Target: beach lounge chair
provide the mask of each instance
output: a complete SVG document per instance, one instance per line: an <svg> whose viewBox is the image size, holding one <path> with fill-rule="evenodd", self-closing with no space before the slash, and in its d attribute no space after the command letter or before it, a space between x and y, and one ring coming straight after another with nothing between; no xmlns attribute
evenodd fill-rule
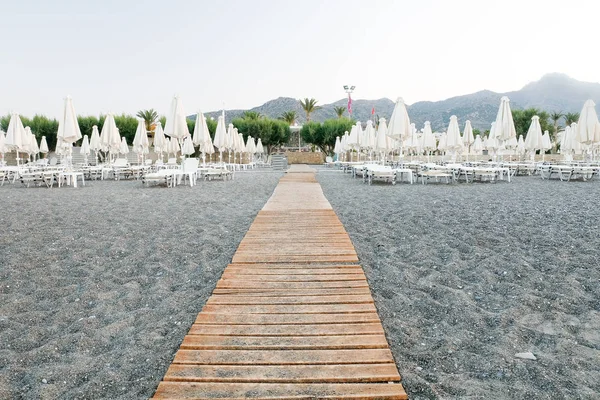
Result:
<svg viewBox="0 0 600 400"><path fill-rule="evenodd" d="M421 177L422 184L428 183L430 179L434 179L438 183L440 179L444 179L448 185L454 177L454 174L450 171L430 169L431 170L426 170L419 172L418 176Z"/></svg>
<svg viewBox="0 0 600 400"><path fill-rule="evenodd" d="M234 175L232 171L224 167L212 167L204 170L203 174L204 180L210 180L217 179L228 180L226 179L232 180Z"/></svg>
<svg viewBox="0 0 600 400"><path fill-rule="evenodd" d="M133 172L130 167L127 158L119 158L115 160L112 166L112 170L113 174L115 180L120 180L121 176L125 179L132 176Z"/></svg>
<svg viewBox="0 0 600 400"><path fill-rule="evenodd" d="M142 175L141 180L143 185L147 183L148 187L150 183L157 183L159 184L164 183L168 187L173 187L175 183L175 170L171 169L162 169L156 172L149 172Z"/></svg>

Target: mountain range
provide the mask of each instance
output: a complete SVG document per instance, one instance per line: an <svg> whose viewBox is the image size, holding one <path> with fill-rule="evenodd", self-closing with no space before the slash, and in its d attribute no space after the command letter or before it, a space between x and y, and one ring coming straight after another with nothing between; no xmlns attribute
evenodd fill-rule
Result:
<svg viewBox="0 0 600 400"><path fill-rule="evenodd" d="M470 120L474 128L482 130L489 129L491 122L495 120L501 97L508 96L511 101L511 109L523 109L533 107L550 112L554 111L567 112L580 112L584 103L588 99L594 100L596 104L600 104L600 83L582 82L560 73L552 73L543 76L540 80L527 84L521 90L504 93L498 93L486 90L434 102L426 101L417 102L407 107L410 119L420 129L426 121L430 121L432 129L440 131L445 130L451 115L457 115L461 127L465 120ZM284 112L294 110L298 116L297 124L305 123L305 114L297 99L286 97L280 97L248 110L225 110L227 122L240 116L246 111L254 111L271 118L279 118ZM371 111L374 107L376 116L390 118L395 102L387 98L374 100L352 100L353 118L364 122L371 117ZM335 106L347 107L347 99L344 98L333 103L320 105L320 108L311 114L311 120L320 122L337 116L334 110ZM204 114L216 119L222 111L215 111Z"/></svg>

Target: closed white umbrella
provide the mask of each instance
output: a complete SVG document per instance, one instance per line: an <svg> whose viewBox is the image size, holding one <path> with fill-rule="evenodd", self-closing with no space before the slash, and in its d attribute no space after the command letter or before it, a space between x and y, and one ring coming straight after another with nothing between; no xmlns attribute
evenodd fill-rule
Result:
<svg viewBox="0 0 600 400"><path fill-rule="evenodd" d="M7 130L5 140L5 148L7 152L16 151L17 155L17 166L20 160L19 156L19 152L24 152L23 145L27 141L25 129L18 113L12 113Z"/></svg>
<svg viewBox="0 0 600 400"><path fill-rule="evenodd" d="M593 100L587 100L584 105L577 124L577 131L576 137L580 143L591 145L600 142L600 123L595 108L595 104Z"/></svg>
<svg viewBox="0 0 600 400"><path fill-rule="evenodd" d="M189 135L183 140L183 145L181 149L181 153L184 155L190 155L194 154L195 150L192 139Z"/></svg>
<svg viewBox="0 0 600 400"><path fill-rule="evenodd" d="M530 125L529 129L525 138L525 149L531 152L532 159L534 159L535 152L542 149L542 133L541 126L539 120L539 116L532 116L532 121Z"/></svg>
<svg viewBox="0 0 600 400"><path fill-rule="evenodd" d="M483 142L480 135L476 135L476 136L471 147L471 151L476 155L481 155L483 150Z"/></svg>
<svg viewBox="0 0 600 400"><path fill-rule="evenodd" d="M463 132L462 141L463 139L463 144L467 149L467 162L470 151L470 146L474 143L475 137L474 139L473 129L470 120L466 120L465 127Z"/></svg>
<svg viewBox="0 0 600 400"><path fill-rule="evenodd" d="M365 139L363 145L363 146L369 150L373 150L375 148L375 144L376 134L375 129L371 120L368 120L366 126L364 135Z"/></svg>
<svg viewBox="0 0 600 400"><path fill-rule="evenodd" d="M4 161L4 155L7 151L5 143L6 137L4 132L0 130L0 154L2 157L2 161Z"/></svg>
<svg viewBox="0 0 600 400"><path fill-rule="evenodd" d="M348 146L347 144L349 135L348 131L345 131L344 135L342 135L341 140L341 149L343 153L347 152L348 150ZM345 154L344 155L345 157Z"/></svg>
<svg viewBox="0 0 600 400"><path fill-rule="evenodd" d="M517 136L511 111L510 106L510 101L508 97L504 96L501 99L501 103L495 122L495 137L501 141L506 141L512 138Z"/></svg>
<svg viewBox="0 0 600 400"><path fill-rule="evenodd" d="M485 142L485 147L488 151L492 153L493 157L494 157L496 152L500 147L500 141L497 137L496 135L496 131L495 127L496 123L492 122L489 134Z"/></svg>
<svg viewBox="0 0 600 400"><path fill-rule="evenodd" d="M42 136L40 143L39 150L41 153L45 155L45 154L49 153L49 148L47 143L46 136Z"/></svg>
<svg viewBox="0 0 600 400"><path fill-rule="evenodd" d="M523 135L519 135L519 137L517 143L516 151L519 156L521 156L525 154L526 152L525 144L524 140Z"/></svg>
<svg viewBox="0 0 600 400"><path fill-rule="evenodd" d="M421 147L425 152L426 150L428 157L429 161L431 152L436 150L436 140L431 128L430 121L426 121L424 124Z"/></svg>
<svg viewBox="0 0 600 400"><path fill-rule="evenodd" d="M216 130L213 144L218 150L220 154L219 157L220 161L222 161L222 152L226 150L227 143L226 132L224 118L221 114L218 118Z"/></svg>
<svg viewBox="0 0 600 400"><path fill-rule="evenodd" d="M35 140L34 136L29 126L25 127L25 135L23 139L23 151L27 153L29 155L33 155L34 151L34 145L33 143Z"/></svg>
<svg viewBox="0 0 600 400"><path fill-rule="evenodd" d="M387 135L391 138L398 141L401 145L400 150L400 159L402 155L402 141L408 138L411 132L410 129L410 121L404 101L401 97L398 97L388 125L387 126Z"/></svg>
<svg viewBox="0 0 600 400"><path fill-rule="evenodd" d="M144 163L144 156L149 153L149 143L147 135L146 126L144 119L138 119L138 123L135 135L132 144L132 151L138 155L138 162L141 156L142 164Z"/></svg>
<svg viewBox="0 0 600 400"><path fill-rule="evenodd" d="M110 112L106 116L100 135L101 147L112 155L116 155L119 153L121 146L121 137L115 121L114 117Z"/></svg>
<svg viewBox="0 0 600 400"><path fill-rule="evenodd" d="M445 149L452 152L452 157L454 161L456 159L456 155L458 151L462 150L463 146L463 141L460 135L460 130L457 118L455 115L451 115L450 122L446 134L446 138Z"/></svg>
<svg viewBox="0 0 600 400"><path fill-rule="evenodd" d="M179 141L175 138L171 138L169 142L170 144L170 153L171 153L175 156L173 157L177 157L177 153L180 152L181 148L180 144L179 146Z"/></svg>
<svg viewBox="0 0 600 400"><path fill-rule="evenodd" d="M379 152L384 157L382 157L385 161L385 153L389 150L388 146L387 135L387 126L385 118L380 118L376 136L375 147L374 145L374 150Z"/></svg>
<svg viewBox="0 0 600 400"><path fill-rule="evenodd" d="M339 160L339 157L342 152L341 145L341 141L339 136L337 136L336 139L333 151L338 157Z"/></svg>
<svg viewBox="0 0 600 400"><path fill-rule="evenodd" d="M202 153L203 165L205 164L205 154L210 154L214 153L214 148L210 134L207 124L206 119L200 110L197 114L196 119L193 135L193 143L197 146Z"/></svg>
<svg viewBox="0 0 600 400"><path fill-rule="evenodd" d="M266 153L265 152L261 139L262 138L258 138L258 140L256 146L256 153L259 154L259 159L262 159L262 154Z"/></svg>
<svg viewBox="0 0 600 400"><path fill-rule="evenodd" d="M447 135L444 131L439 137L439 139L437 149L440 153L445 152L447 149L446 145L447 141Z"/></svg>
<svg viewBox="0 0 600 400"><path fill-rule="evenodd" d="M181 141L186 137L190 135L183 106L180 97L176 95L172 100L170 110L168 115L166 121L164 129L164 134L179 141Z"/></svg>
<svg viewBox="0 0 600 400"><path fill-rule="evenodd" d="M252 154L255 152L256 148L254 143L254 139L250 136L248 136L246 141L245 150L247 152L251 154Z"/></svg>
<svg viewBox="0 0 600 400"><path fill-rule="evenodd" d="M67 96L65 99L65 103L63 112L59 120L59 125L58 129L57 136L63 143L67 143L71 144L74 143L82 138L81 132L79 126L74 108L71 97Z"/></svg>
<svg viewBox="0 0 600 400"><path fill-rule="evenodd" d="M121 144L119 149L119 153L123 155L127 155L129 152L129 147L126 141L126 139L127 138L123 137L122 138Z"/></svg>
<svg viewBox="0 0 600 400"><path fill-rule="evenodd" d="M96 158L96 164L98 164L98 152L103 149L102 148L99 131L97 126L95 124L92 129L92 132L90 140L90 150L95 152L94 153Z"/></svg>
<svg viewBox="0 0 600 400"><path fill-rule="evenodd" d="M162 162L162 155L164 152L169 153L168 141L165 137L161 122L159 120L155 126L153 144L154 152L159 154L159 158Z"/></svg>
<svg viewBox="0 0 600 400"><path fill-rule="evenodd" d="M545 152L551 149L552 147L552 143L550 138L549 131L545 130L542 136L542 152Z"/></svg>
<svg viewBox="0 0 600 400"><path fill-rule="evenodd" d="M90 141L89 140L88 135L84 135L83 138L80 150L80 154L85 156L84 157L84 163L87 164L88 162L88 157L91 151Z"/></svg>

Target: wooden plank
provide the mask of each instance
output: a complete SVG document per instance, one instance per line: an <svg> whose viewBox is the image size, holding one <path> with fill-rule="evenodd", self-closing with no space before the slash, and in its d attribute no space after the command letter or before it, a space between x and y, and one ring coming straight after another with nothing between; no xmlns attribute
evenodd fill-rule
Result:
<svg viewBox="0 0 600 400"><path fill-rule="evenodd" d="M357 274L364 276L362 268L358 267L352 268L292 268L288 269L278 268L262 268L242 267L238 268L234 267L229 267L224 271L231 275L239 274L240 275L321 275L344 274Z"/></svg>
<svg viewBox="0 0 600 400"><path fill-rule="evenodd" d="M278 255L266 256L240 256L234 255L233 260L235 262L254 262L259 263L270 262L274 262L278 263L283 261L294 262L358 262L358 256L329 256L307 255L302 255L282 256Z"/></svg>
<svg viewBox="0 0 600 400"><path fill-rule="evenodd" d="M372 399L385 400L404 400L408 398L401 384L360 383L346 384L331 383L291 384L269 383L226 383L204 382L161 382L153 398L165 400L184 399L194 399L198 400L207 399L235 400L248 399L276 399L280 400L339 399L366 400Z"/></svg>
<svg viewBox="0 0 600 400"><path fill-rule="evenodd" d="M333 335L337 336L348 335L359 335L382 334L384 329L379 321L374 323L351 323L329 324L282 325L223 325L193 324L188 333L190 335L203 335L244 336L318 336Z"/></svg>
<svg viewBox="0 0 600 400"><path fill-rule="evenodd" d="M257 350L282 349L292 349L296 350L305 349L360 349L387 348L387 342L383 332L379 334L361 335L312 336L234 336L212 335L189 335L185 336L180 348L188 350L213 350L217 349L238 350L248 349Z"/></svg>
<svg viewBox="0 0 600 400"><path fill-rule="evenodd" d="M228 264L227 268L248 268L271 269L304 269L308 268L313 269L335 269L346 268L353 269L359 267L362 269L359 264L319 264L313 263L309 264L297 263L291 263L266 263L265 264L253 263L249 264L245 263L234 263Z"/></svg>
<svg viewBox="0 0 600 400"><path fill-rule="evenodd" d="M343 281L365 281L364 273L358 274L331 274L309 275L292 275L282 274L274 275L276 274L266 275L243 275L243 279L247 281L257 280L263 282L320 282ZM229 278L234 278L237 276L224 273L222 279L225 280Z"/></svg>
<svg viewBox="0 0 600 400"><path fill-rule="evenodd" d="M340 324L347 323L351 324L362 323L380 323L379 316L375 313L333 314L254 314L250 315L246 314L220 314L203 312L198 314L194 324L239 325L295 325L318 324Z"/></svg>
<svg viewBox="0 0 600 400"><path fill-rule="evenodd" d="M377 312L373 304L334 304L312 305L230 305L208 304L203 308L204 312L234 313L237 314L241 313L256 314L292 314L296 313L301 314L343 313Z"/></svg>
<svg viewBox="0 0 600 400"><path fill-rule="evenodd" d="M373 303L373 298L369 295L344 295L322 296L294 296L278 297L256 296L232 296L226 295L216 296L212 296L208 299L207 304L253 305L254 304L258 305L267 304L340 304L358 304Z"/></svg>
<svg viewBox="0 0 600 400"><path fill-rule="evenodd" d="M367 286L362 288L341 288L319 289L253 289L249 288L245 289L223 289L217 288L213 290L213 295L225 295L248 296L288 297L301 295L312 296L348 295L370 295L371 293Z"/></svg>
<svg viewBox="0 0 600 400"><path fill-rule="evenodd" d="M393 382L398 382L400 377L394 364L388 363L386 364L376 364L320 365L305 365L273 366L254 366L242 365L228 366L182 365L174 364L170 366L165 376L165 381L212 382L252 382L275 383L306 383L313 382L328 383Z"/></svg>
<svg viewBox="0 0 600 400"><path fill-rule="evenodd" d="M336 365L341 364L364 364L393 363L392 355L389 349L315 350L184 350L180 349L175 355L173 364L221 365L299 365L322 364Z"/></svg>
<svg viewBox="0 0 600 400"><path fill-rule="evenodd" d="M368 287L367 280L332 281L314 281L310 282L290 281L286 282L282 281L278 282L264 282L253 280L227 279L222 279L217 282L217 288L252 288L275 289L313 289L336 288Z"/></svg>

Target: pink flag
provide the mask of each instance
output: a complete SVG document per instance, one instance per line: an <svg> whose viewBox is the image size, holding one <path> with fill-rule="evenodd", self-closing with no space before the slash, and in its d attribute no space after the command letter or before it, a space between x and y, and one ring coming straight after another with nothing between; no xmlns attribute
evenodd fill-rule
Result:
<svg viewBox="0 0 600 400"><path fill-rule="evenodd" d="M375 110L374 105L372 108L371 115L374 115L375 114Z"/></svg>
<svg viewBox="0 0 600 400"><path fill-rule="evenodd" d="M350 96L348 98L348 103L347 107L349 115L350 114L352 114L352 100Z"/></svg>

